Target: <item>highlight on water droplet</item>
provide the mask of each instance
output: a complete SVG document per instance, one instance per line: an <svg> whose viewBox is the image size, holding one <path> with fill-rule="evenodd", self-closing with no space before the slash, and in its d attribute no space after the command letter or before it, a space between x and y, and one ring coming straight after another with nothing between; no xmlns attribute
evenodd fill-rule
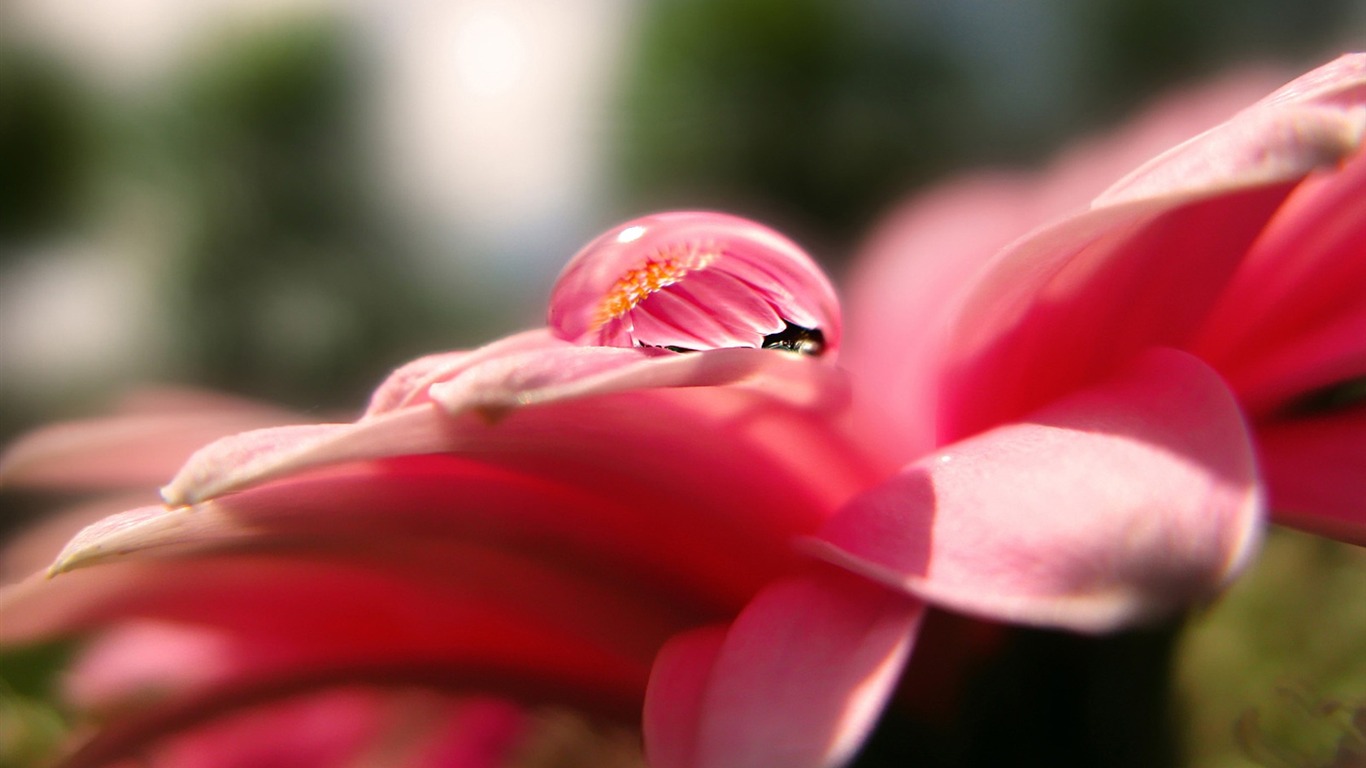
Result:
<svg viewBox="0 0 1366 768"><path fill-rule="evenodd" d="M596 238L569 261L552 290L547 323L557 336L579 344L606 346L640 346L689 351L734 347L770 347L808 355L828 355L838 348L841 329L837 296L823 272L799 246L768 227L740 217L711 212L682 211L654 214L626 222Z"/></svg>

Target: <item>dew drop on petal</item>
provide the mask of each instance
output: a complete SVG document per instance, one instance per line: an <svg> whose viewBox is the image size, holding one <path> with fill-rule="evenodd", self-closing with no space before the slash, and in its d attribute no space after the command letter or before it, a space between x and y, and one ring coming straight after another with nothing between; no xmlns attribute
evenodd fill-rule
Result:
<svg viewBox="0 0 1366 768"><path fill-rule="evenodd" d="M687 211L652 214L620 225L596 238L570 260L552 290L547 323L556 336L578 344L605 346L644 346L686 351L731 347L768 347L808 355L828 355L838 348L841 330L838 303L833 287L815 262L792 241L763 225L727 214Z"/></svg>

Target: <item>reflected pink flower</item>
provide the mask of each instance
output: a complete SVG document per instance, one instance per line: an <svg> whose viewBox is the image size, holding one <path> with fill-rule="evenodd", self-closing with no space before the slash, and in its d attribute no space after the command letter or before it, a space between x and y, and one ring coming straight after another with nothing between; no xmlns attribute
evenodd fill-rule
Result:
<svg viewBox="0 0 1366 768"><path fill-rule="evenodd" d="M468 351L427 356L394 372L357 422L272 428L231 436L200 449L162 491L166 502L109 517L78 534L56 559L50 581L37 576L0 593L0 642L18 642L138 620L193 626L233 640L227 671L160 704L161 724L206 701L261 702L280 690L411 687L569 705L631 723L643 708L646 751L655 768L841 765L856 751L903 667L927 600L991 618L1100 631L1158 615L1214 594L1251 554L1263 521L1263 490L1253 446L1273 456L1256 391L1237 377L1277 339L1313 365L1266 368L1293 395L1268 399L1270 419L1312 411L1337 448L1360 445L1359 413L1329 406L1361 376L1359 265L1350 260L1366 59L1351 56L1320 69L1125 178L1088 208L1013 241L1037 222L1018 209L1025 185L991 183L943 194L909 232L924 257L907 264L904 241L872 260L851 331L844 335L830 286L795 245L755 224L713 214L661 214L618 227L573 259L554 292L548 326ZM131 756L167 733L144 727L101 740L102 755ZM1320 223L1332 234L1303 255L1273 244ZM1281 269L1296 276L1290 291L1252 302L1247 292ZM1291 499L1270 473L1273 498Z"/></svg>

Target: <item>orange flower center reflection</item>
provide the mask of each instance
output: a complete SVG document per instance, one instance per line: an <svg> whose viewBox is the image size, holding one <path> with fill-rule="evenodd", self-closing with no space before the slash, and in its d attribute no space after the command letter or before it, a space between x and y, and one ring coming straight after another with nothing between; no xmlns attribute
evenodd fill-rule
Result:
<svg viewBox="0 0 1366 768"><path fill-rule="evenodd" d="M597 308L593 327L596 329L624 316L655 292L680 281L690 272L706 268L719 254L713 249L696 248L689 244L674 244L660 249L640 266L626 271L609 290Z"/></svg>

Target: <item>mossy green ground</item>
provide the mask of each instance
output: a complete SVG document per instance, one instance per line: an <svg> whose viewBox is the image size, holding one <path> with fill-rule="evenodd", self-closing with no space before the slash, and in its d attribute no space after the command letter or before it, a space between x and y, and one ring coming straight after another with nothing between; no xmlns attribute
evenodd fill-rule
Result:
<svg viewBox="0 0 1366 768"><path fill-rule="evenodd" d="M1343 768L1366 765L1366 591L1366 550L1283 529L1272 532L1254 565L1219 602L1192 618L1179 647L1176 675L1179 698L1175 711L1182 731L1190 768Z"/></svg>

